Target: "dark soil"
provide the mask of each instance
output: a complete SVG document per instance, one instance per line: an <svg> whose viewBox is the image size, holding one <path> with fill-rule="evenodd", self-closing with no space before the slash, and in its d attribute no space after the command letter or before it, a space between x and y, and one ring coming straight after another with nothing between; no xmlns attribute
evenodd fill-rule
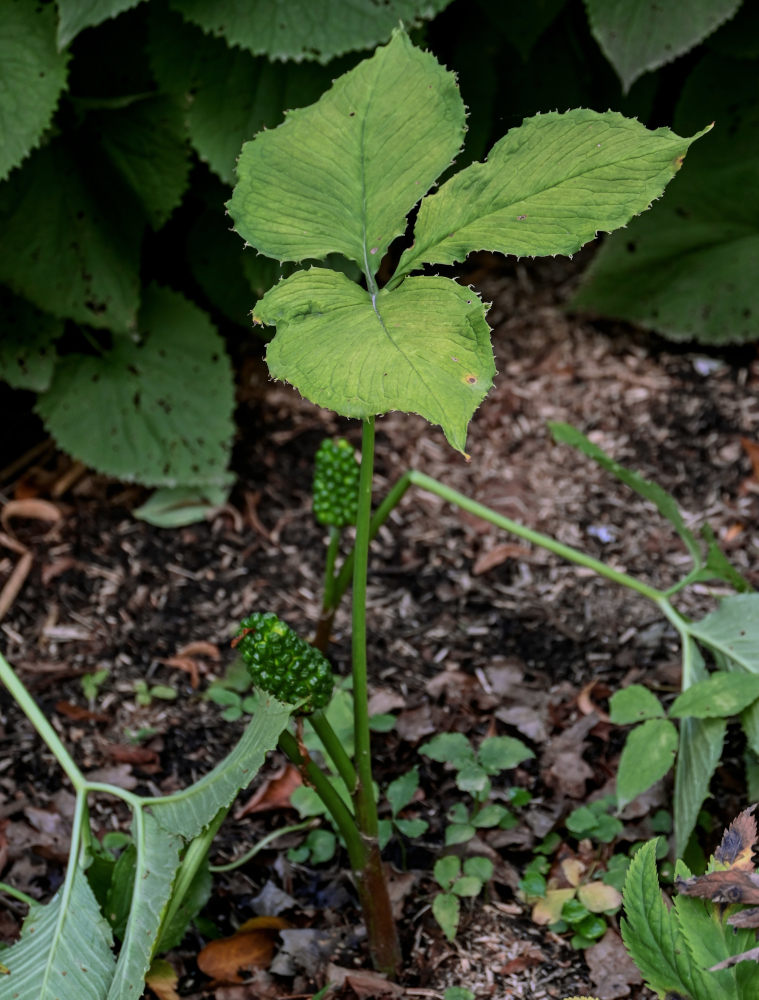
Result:
<svg viewBox="0 0 759 1000"><path fill-rule="evenodd" d="M422 777L418 811L431 825L418 844L390 848L406 962L401 982L408 996L437 997L448 984L470 987L480 997L647 996L631 974L626 981L613 950L587 956L530 919L530 908L516 896L517 881L535 846L553 828L571 851L579 849L562 824L573 807L610 791L625 734L606 717L608 695L636 679L664 694L678 689L677 637L649 602L505 534L430 495L410 490L372 548L370 586L370 659L375 711L397 713L397 727L375 740L380 785L417 765ZM255 358L243 368L235 467L239 479L228 505L204 523L173 531L154 529L130 516L145 494L82 470L49 447L5 476L3 499L52 499L60 519L40 520L33 508L5 508L0 539L0 585L10 577L24 546L33 556L32 568L1 623L4 652L84 769L149 794L174 790L203 774L234 745L244 722L226 723L202 693L235 659L228 640L240 618L254 610L272 610L308 636L319 615L324 534L310 514L312 454L325 434L341 433L358 445L358 428L306 403L288 388L272 384ZM468 277L493 304L490 315L499 377L470 427L470 463L449 449L440 432L413 416L394 414L378 421L377 496L410 465L502 512L661 587L682 576L688 560L674 532L648 504L571 449L553 444L545 421L572 422L617 459L672 491L694 529L709 521L736 566L757 586L759 483L750 456L759 416L759 361L754 350L717 354L696 346L676 347L620 325L574 318L562 309L579 274L578 262L549 261L527 267L483 257ZM194 963L204 939L194 930L169 958L180 973L180 995L224 999L309 993L337 974L329 966L368 968L354 895L340 858L317 868L288 862L285 848L299 842L297 835L228 875L219 876L206 914L225 935L261 909L256 897L275 886L293 896L285 915L294 927L329 929L335 953L284 972L260 971L251 986L212 987ZM417 755L418 745L439 731L519 736L535 750L535 759L495 781L495 798L520 785L534 795L512 831L485 831L466 850L493 858L497 875L486 897L463 907L460 934L449 945L430 914L432 864L439 855L446 811L461 795L446 770ZM6 693L0 693L0 879L46 901L61 882L71 797L57 765ZM747 803L736 741L718 775L703 847L712 849L722 829ZM296 821L294 811L284 807L227 821L215 843L214 861L230 860L274 828ZM646 816L671 801L666 782L628 810L617 851L651 835ZM336 616L331 656L339 674L349 672L349 617L347 605ZM13 939L25 908L3 896L0 906L0 938ZM680 605L694 615L712 608L719 590L693 587ZM92 811L99 832L120 827L128 817L105 800ZM170 686L177 698L138 704L134 682ZM109 673L92 704L85 698L81 677L105 667ZM44 437L32 420L7 460L16 459ZM253 789L283 766L274 753Z"/></svg>

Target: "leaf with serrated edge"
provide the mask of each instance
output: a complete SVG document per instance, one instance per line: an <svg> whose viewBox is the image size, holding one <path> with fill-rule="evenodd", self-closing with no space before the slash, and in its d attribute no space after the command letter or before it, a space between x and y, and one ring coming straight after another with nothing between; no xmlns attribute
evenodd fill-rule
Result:
<svg viewBox="0 0 759 1000"><path fill-rule="evenodd" d="M352 50L370 48L387 37L400 21L410 28L446 7L450 0L385 0L381 3L368 3L363 0L306 0L259 0L253 5L249 0L172 0L172 6L207 32L223 36L231 45L238 45L256 54L265 54L271 59L316 59L325 63L335 56Z"/></svg>
<svg viewBox="0 0 759 1000"><path fill-rule="evenodd" d="M66 880L62 888L47 905L34 904L27 915L19 941L2 952L2 963L10 972L6 977L0 971L0 982L9 992L2 994L14 1000L103 1000L114 972L115 963L111 950L112 938L110 928L100 911L84 872L77 866Z"/></svg>
<svg viewBox="0 0 759 1000"><path fill-rule="evenodd" d="M5 179L13 168L17 166L39 142L51 119L66 81L68 56L55 50L55 10L48 5L0 0L0 22L2 29L0 36L0 180Z"/></svg>
<svg viewBox="0 0 759 1000"><path fill-rule="evenodd" d="M405 33L396 31L391 42L343 76L312 106L290 112L282 126L259 134L243 147L237 167L239 179L228 207L238 233L261 253L283 260L321 259L335 251L357 262L366 274L375 274L392 239L405 231L406 216L458 151L464 136L465 109L453 77L431 55L413 47ZM399 80L403 88L403 100L399 100Z"/></svg>
<svg viewBox="0 0 759 1000"><path fill-rule="evenodd" d="M339 273L316 268L296 273L270 290L256 306L254 319L277 327L277 333L267 348L266 360L272 376L293 384L308 400L346 416L364 418L394 410L415 412L441 427L453 447L464 452L468 422L491 386L495 370L485 310L476 293L442 277L413 277L393 292L382 291L374 297Z"/></svg>
<svg viewBox="0 0 759 1000"><path fill-rule="evenodd" d="M27 301L0 289L0 329L2 333L0 340L0 378L15 388L30 389L39 392L48 389L52 376L56 359L54 343L63 333L64 325L62 321L38 310Z"/></svg>
<svg viewBox="0 0 759 1000"><path fill-rule="evenodd" d="M656 867L656 840L646 844L636 853L629 866L623 893L625 915L621 922L621 932L627 950L642 974L647 985L661 997L670 992L692 996L703 996L695 991L703 979L694 967L685 943L675 911L668 910L661 896Z"/></svg>
<svg viewBox="0 0 759 1000"><path fill-rule="evenodd" d="M684 139L664 127L652 131L616 112L600 113L582 108L563 113L548 113L529 118L494 145L485 163L473 164L450 179L435 193L423 199L414 233L414 244L401 256L396 277L427 264L449 264L464 260L471 251L486 250L521 256L572 254L601 231L609 232L627 223L632 216L646 210L678 170L690 144L709 129Z"/></svg>
<svg viewBox="0 0 759 1000"><path fill-rule="evenodd" d="M750 705L759 697L759 674L729 673L720 671L691 686L676 698L669 711L670 717L725 718L737 714Z"/></svg>
<svg viewBox="0 0 759 1000"><path fill-rule="evenodd" d="M651 719L633 729L629 734L620 759L617 777L617 803L619 810L645 791L666 774L673 766L678 745L678 731L672 723L664 719Z"/></svg>
<svg viewBox="0 0 759 1000"><path fill-rule="evenodd" d="M585 0L591 30L605 55L614 67L626 90L645 72L657 69L693 48L735 14L741 4L741 0L683 0L677 3L653 3L648 0Z"/></svg>
<svg viewBox="0 0 759 1000"><path fill-rule="evenodd" d="M121 13L138 5L142 0L84 0L57 0L59 19L57 38L59 48L63 49L85 28L95 26Z"/></svg>

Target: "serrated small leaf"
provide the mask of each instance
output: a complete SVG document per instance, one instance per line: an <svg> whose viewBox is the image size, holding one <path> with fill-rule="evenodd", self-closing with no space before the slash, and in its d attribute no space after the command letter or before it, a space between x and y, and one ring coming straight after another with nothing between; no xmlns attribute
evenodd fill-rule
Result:
<svg viewBox="0 0 759 1000"><path fill-rule="evenodd" d="M55 12L53 6L7 0L0 0L0 23L2 27L0 38L0 181L5 179L39 142L44 130L48 127L66 82L68 56L55 50Z"/></svg>
<svg viewBox="0 0 759 1000"><path fill-rule="evenodd" d="M434 916L449 941L454 940L457 932L460 913L460 905L458 897L450 893L440 893L433 899L432 910Z"/></svg>
<svg viewBox="0 0 759 1000"><path fill-rule="evenodd" d="M241 46L256 54L265 54L271 59L316 59L323 62L350 50L368 48L385 39L400 21L410 28L446 7L451 0L384 0L382 4L342 3L337 5L331 0L289 0L285 5L278 0L263 0L254 6L239 0L172 0L171 5L186 18L198 24L204 31L225 37L231 45Z"/></svg>
<svg viewBox="0 0 759 1000"><path fill-rule="evenodd" d="M720 671L691 686L676 698L669 711L670 717L680 718L687 716L704 719L711 718L726 718L739 713L759 698L759 674L728 673Z"/></svg>
<svg viewBox="0 0 759 1000"><path fill-rule="evenodd" d="M57 34L58 49L64 49L85 28L95 26L117 15L138 5L143 0L57 0L59 19Z"/></svg>
<svg viewBox="0 0 759 1000"><path fill-rule="evenodd" d="M513 769L526 760L535 757L534 752L521 741L512 737L500 736L486 737L482 742L477 753L477 760L481 767L490 775L499 775L502 771Z"/></svg>
<svg viewBox="0 0 759 1000"><path fill-rule="evenodd" d="M617 803L620 810L631 801L649 788L665 775L673 767L678 746L678 731L672 723L665 719L651 719L630 731L620 759L617 777Z"/></svg>
<svg viewBox="0 0 759 1000"><path fill-rule="evenodd" d="M464 452L468 422L491 385L495 370L484 308L476 293L444 277L411 278L393 292L382 290L375 297L337 272L317 268L297 272L271 289L258 304L253 318L278 328L265 356L272 376L290 382L309 400L343 415L362 418L395 410L417 413L442 428L452 447ZM303 343L308 342L311 349L303 351Z"/></svg>
<svg viewBox="0 0 759 1000"><path fill-rule="evenodd" d="M414 233L414 244L402 254L393 282L424 264L453 264L478 249L522 256L572 254L602 231L607 233L627 223L632 216L646 210L679 169L690 144L707 131L683 139L664 127L651 132L638 122L614 112L600 113L583 108L563 113L541 114L526 120L493 146L485 163L475 163L455 175L422 201Z"/></svg>
<svg viewBox="0 0 759 1000"><path fill-rule="evenodd" d="M112 476L156 486L224 484L229 480L226 466L233 430L231 415L234 397L230 366L221 339L205 314L177 293L154 286L147 290L140 316L141 339L116 338L112 350L102 357L69 355L58 365L50 390L38 400L38 410L60 446L79 459Z"/></svg>
<svg viewBox="0 0 759 1000"><path fill-rule="evenodd" d="M659 700L648 688L639 684L633 684L616 692L610 697L610 717L612 722L617 725L624 725L638 723L647 719L665 717L664 709Z"/></svg>
<svg viewBox="0 0 759 1000"><path fill-rule="evenodd" d="M238 181L228 207L238 233L260 252L280 260L321 259L335 251L358 263L365 273L375 275L391 241L405 230L406 216L458 151L464 135L464 107L453 77L430 54L413 47L405 33L396 31L391 42L343 76L312 106L292 111L280 127L260 133L243 147L237 167ZM398 101L398 81L403 85L404 100Z"/></svg>

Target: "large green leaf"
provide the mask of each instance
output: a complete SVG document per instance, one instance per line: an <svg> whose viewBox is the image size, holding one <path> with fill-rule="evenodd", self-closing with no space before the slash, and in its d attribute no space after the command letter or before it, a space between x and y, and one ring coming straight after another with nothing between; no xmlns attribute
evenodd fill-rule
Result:
<svg viewBox="0 0 759 1000"><path fill-rule="evenodd" d="M465 111L452 74L442 69L433 56L413 47L405 33L396 32L391 42L337 80L315 105L289 113L284 123L274 130L264 131L244 145L238 165L239 180L229 207L237 232L260 252L284 260L323 259L329 252L338 252L359 264L366 274L375 274L392 239L405 231L407 213L429 188L460 147L464 132Z"/></svg>
<svg viewBox="0 0 759 1000"><path fill-rule="evenodd" d="M759 287L755 279L759 244L759 74L756 63L737 63L710 54L700 63L685 86L676 119L676 126L685 131L697 121L716 119L715 130L689 156L687 169L678 176L659 205L607 240L585 276L583 285L571 304L575 307L637 323L677 340L695 339L710 344L736 343L756 339L759 329Z"/></svg>
<svg viewBox="0 0 759 1000"><path fill-rule="evenodd" d="M176 793L169 798L153 800L150 804L151 812L164 831L177 833L191 841L206 827L222 808L227 807L237 793L251 782L262 765L266 753L275 747L280 734L289 721L291 708L267 696L259 705L238 744L214 769L183 792Z"/></svg>
<svg viewBox="0 0 759 1000"><path fill-rule="evenodd" d="M600 231L610 231L623 225L635 214L645 211L678 170L690 144L705 132L686 140L665 128L649 131L640 123L614 112L600 113L584 109L539 115L525 121L493 146L485 163L473 164L447 181L438 191L423 200L415 230L415 242L400 258L398 276L428 263L449 264L463 260L471 251L480 249L525 256L574 253Z"/></svg>
<svg viewBox="0 0 759 1000"><path fill-rule="evenodd" d="M228 479L226 467L233 431L231 415L234 402L233 381L223 342L205 314L177 293L153 286L147 290L139 319L139 339L117 337L111 350L102 356L67 355L57 367L50 390L38 400L38 411L62 448L98 470L120 478L158 486L223 483Z"/></svg>
<svg viewBox="0 0 759 1000"><path fill-rule="evenodd" d="M312 63L273 63L264 58L255 58L244 49L228 47L223 40L212 38L174 14L158 10L151 15L149 52L152 67L163 89L189 99L186 118L191 141L199 156L227 183L234 183L234 169L242 144L263 128L271 128L281 123L285 109L312 103L331 85L334 72Z"/></svg>
<svg viewBox="0 0 759 1000"><path fill-rule="evenodd" d="M688 631L699 642L731 660L743 670L754 673L759 673L759 593L733 595L724 598L717 609L699 621L689 624Z"/></svg>
<svg viewBox="0 0 759 1000"><path fill-rule="evenodd" d="M230 44L243 47L258 55L266 55L271 59L316 59L325 63L335 56L350 50L368 48L385 39L401 21L409 28L422 19L432 17L447 6L450 0L384 0L380 3L363 0L281 0L171 0L171 6L202 27L204 31L224 36Z"/></svg>
<svg viewBox="0 0 759 1000"><path fill-rule="evenodd" d="M95 170L83 155L83 160L61 140L33 154L25 166L0 185L0 281L47 312L94 326L124 332L134 326L138 304L139 280L139 248L145 220L116 177L104 170Z"/></svg>
<svg viewBox="0 0 759 1000"><path fill-rule="evenodd" d="M14 387L42 391L49 387L56 359L54 343L63 333L63 324L60 320L40 311L26 301L0 288L0 379Z"/></svg>
<svg viewBox="0 0 759 1000"><path fill-rule="evenodd" d="M59 12L59 19L57 35L58 48L63 49L85 28L100 24L108 19L115 17L120 13L136 6L142 0L57 0L57 5Z"/></svg>
<svg viewBox="0 0 759 1000"><path fill-rule="evenodd" d="M135 99L123 107L96 112L89 117L88 126L95 130L100 147L141 204L150 223L156 229L163 225L180 201L188 182L190 164L183 109L179 102L168 97L160 96Z"/></svg>
<svg viewBox="0 0 759 1000"><path fill-rule="evenodd" d="M9 971L9 975L0 974L4 997L15 1000L103 1000L114 972L114 960L111 950L112 937L110 927L101 912L83 871L77 866L69 875L60 890L47 905L34 904L25 918L20 940L2 953L2 963Z"/></svg>
<svg viewBox="0 0 759 1000"><path fill-rule="evenodd" d="M719 671L691 686L676 698L669 711L670 717L719 718L725 718L738 714L759 698L759 674L731 673Z"/></svg>
<svg viewBox="0 0 759 1000"><path fill-rule="evenodd" d="M51 119L66 81L67 55L57 53L55 41L55 12L53 6L15 0L0 0L0 136L0 181L6 178L40 140Z"/></svg>
<svg viewBox="0 0 759 1000"><path fill-rule="evenodd" d="M484 308L476 293L442 277L413 277L395 291L382 290L374 297L339 273L317 268L298 272L271 289L256 306L254 319L278 327L265 357L272 376L288 381L313 402L347 416L361 418L394 410L415 412L441 427L452 446L463 452L469 419L490 388L495 370Z"/></svg>
<svg viewBox="0 0 759 1000"><path fill-rule="evenodd" d="M129 915L118 961L107 995L107 1000L138 1000L143 994L145 975L149 966L165 909L169 901L175 876L180 863L181 837L176 833L163 830L152 816L143 809L134 817L132 831L136 852L136 857L129 906Z"/></svg>
<svg viewBox="0 0 759 1000"><path fill-rule="evenodd" d="M680 0L676 3L663 3L658 0L585 0L591 31L622 81L625 91L644 72L656 69L690 50L736 13L742 0Z"/></svg>

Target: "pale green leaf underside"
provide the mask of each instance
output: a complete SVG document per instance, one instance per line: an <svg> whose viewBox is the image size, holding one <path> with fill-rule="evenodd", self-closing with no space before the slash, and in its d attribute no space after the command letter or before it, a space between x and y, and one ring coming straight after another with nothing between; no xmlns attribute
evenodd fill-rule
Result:
<svg viewBox="0 0 759 1000"><path fill-rule="evenodd" d="M95 26L125 11L138 5L142 0L57 0L59 19L57 36L58 48L63 49L85 28Z"/></svg>
<svg viewBox="0 0 759 1000"><path fill-rule="evenodd" d="M176 528L205 520L208 515L226 502L230 490L222 486L208 485L202 486L169 488L165 487L155 491L147 501L132 511L132 516L155 526L165 528Z"/></svg>
<svg viewBox="0 0 759 1000"><path fill-rule="evenodd" d="M39 399L38 410L50 432L67 452L108 475L158 486L221 483L227 482L226 464L233 433L232 414L234 394L230 368L223 342L205 314L177 293L153 286L146 291L139 324L141 339L138 343L129 337L115 338L113 348L102 357L69 355L57 366L50 390Z"/></svg>
<svg viewBox="0 0 759 1000"><path fill-rule="evenodd" d="M0 180L5 179L39 141L42 134L49 124L66 81L67 56L57 52L55 42L55 13L52 6L14 0L0 0L0 145Z"/></svg>
<svg viewBox="0 0 759 1000"><path fill-rule="evenodd" d="M152 952L180 861L181 838L173 831L168 835L150 814L142 811L141 825L135 817L132 830L138 853L128 923L115 972L107 996L107 1000L138 1000L143 994L145 975L150 964Z"/></svg>
<svg viewBox="0 0 759 1000"><path fill-rule="evenodd" d="M334 75L329 69L313 63L273 63L264 58L255 58L247 50L228 47L223 40L211 37L176 14L157 8L151 12L149 42L150 64L162 89L188 99L186 119L190 139L199 156L228 184L233 185L235 166L243 143L264 128L272 128L282 122L284 110L312 103L330 86Z"/></svg>
<svg viewBox="0 0 759 1000"><path fill-rule="evenodd" d="M450 0L384 0L380 3L363 0L268 0L172 0L172 7L208 32L224 36L228 42L273 59L315 59L324 62L347 51L367 48L387 38L392 30L402 21L409 28L423 18L430 18L446 7Z"/></svg>
<svg viewBox="0 0 759 1000"><path fill-rule="evenodd" d="M231 753L210 772L183 792L176 794L170 799L153 801L150 808L158 823L164 830L178 833L188 840L194 839L211 821L222 807L227 806L239 791L251 782L262 765L266 753L275 747L280 734L290 719L291 707L267 697L259 706L240 740Z"/></svg>
<svg viewBox="0 0 759 1000"><path fill-rule="evenodd" d="M680 735L674 785L674 818L677 857L682 855L697 821L698 815L709 793L711 779L720 760L727 726L727 719L708 719L684 718L680 724Z"/></svg>
<svg viewBox="0 0 759 1000"><path fill-rule="evenodd" d="M17 1000L103 1000L114 972L114 960L111 950L112 937L110 927L102 915L83 870L77 868L72 877L69 894L64 904L65 885L47 906L35 904L30 910L22 928L22 936L16 944L2 952L2 962L10 971L10 975L0 975L3 996Z"/></svg>
<svg viewBox="0 0 759 1000"><path fill-rule="evenodd" d="M0 379L14 387L42 391L49 387L56 359L54 343L63 333L63 322L37 309L26 301L0 289Z"/></svg>
<svg viewBox="0 0 759 1000"><path fill-rule="evenodd" d="M680 0L676 3L663 3L656 0L585 0L591 31L622 81L626 91L643 72L656 69L690 50L735 14L741 4L741 0Z"/></svg>
<svg viewBox="0 0 759 1000"><path fill-rule="evenodd" d="M688 630L695 639L732 660L741 668L752 673L759 673L759 594L752 593L732 596L723 599L717 609L699 621L689 625Z"/></svg>
<svg viewBox="0 0 759 1000"><path fill-rule="evenodd" d="M244 145L238 165L238 183L228 207L238 233L261 253L283 260L323 259L330 252L340 253L359 264L366 273L375 274L391 240L405 230L406 216L458 151L463 139L465 112L453 75L442 69L433 56L413 47L405 33L396 32L391 42L337 80L316 104L291 112L279 128L263 132Z"/></svg>
<svg viewBox="0 0 759 1000"><path fill-rule="evenodd" d="M492 384L495 370L484 308L476 293L442 277L409 278L397 291L381 291L374 299L366 291L336 272L316 268L296 273L270 290L257 305L254 319L278 328L265 356L271 374L294 385L309 400L346 416L362 418L395 410L418 413L432 423L440 425L452 446L464 452L467 423Z"/></svg>
<svg viewBox="0 0 759 1000"><path fill-rule="evenodd" d="M464 259L473 250L486 250L521 256L572 254L599 232L609 232L627 223L632 216L646 210L676 173L690 144L704 132L688 139L663 128L652 131L618 113L579 109L563 113L549 113L529 118L494 145L485 163L476 163L458 173L422 202L414 236L414 245L403 253L398 268L399 275L420 267L424 263L451 264Z"/></svg>

